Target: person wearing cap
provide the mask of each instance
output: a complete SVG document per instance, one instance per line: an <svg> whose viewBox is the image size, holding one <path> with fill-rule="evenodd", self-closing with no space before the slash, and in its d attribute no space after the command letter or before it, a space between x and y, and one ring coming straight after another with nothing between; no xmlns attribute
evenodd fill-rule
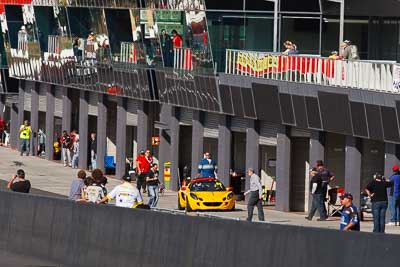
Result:
<svg viewBox="0 0 400 267"><path fill-rule="evenodd" d="M141 195L138 189L131 184L131 176L123 176L122 179L122 184L118 185L108 194L104 198L96 203L105 203L110 201L115 198L116 200L115 205L118 207L135 208L139 205L143 205L143 200Z"/></svg>
<svg viewBox="0 0 400 267"><path fill-rule="evenodd" d="M345 231L360 231L360 222L358 213L358 209L356 207L353 203L353 198L352 194L347 192L340 197L341 203L343 207L341 216L340 229L340 230Z"/></svg>
<svg viewBox="0 0 400 267"><path fill-rule="evenodd" d="M146 184L147 184L150 197L149 200L148 205L152 208L156 207L157 204L159 199L159 186L160 182L158 176L158 166L156 163L152 163L150 171L146 174Z"/></svg>
<svg viewBox="0 0 400 267"><path fill-rule="evenodd" d="M311 208L307 217L305 217L306 219L311 221L314 215L318 208L318 210L320 215L319 219L316 220L320 221L324 221L328 218L324 210L324 197L322 193L323 192L322 185L322 178L316 167L315 167L311 169L310 174L312 178L311 177L310 186L310 190L312 197L312 203Z"/></svg>
<svg viewBox="0 0 400 267"><path fill-rule="evenodd" d="M138 178L137 181L137 187L140 192L142 188L143 189L143 193L146 193L145 178L147 173L150 171L152 161L151 163L149 160L151 158L146 157L146 152L143 150L141 150L137 158L136 159L136 166Z"/></svg>
<svg viewBox="0 0 400 267"><path fill-rule="evenodd" d="M390 182L392 182L393 186L389 194L389 201L390 215L391 215L390 222L387 224L390 226L397 225L400 221L400 202L399 204L400 198L400 175L399 166L397 165L393 165L392 169L393 173L391 177L390 178Z"/></svg>
<svg viewBox="0 0 400 267"><path fill-rule="evenodd" d="M20 131L19 129L20 137L20 142L21 148L20 155L22 156L25 151L26 153L26 155L29 156L30 148L30 137L32 132L31 127L29 124L28 120L25 120L23 125L20 126Z"/></svg>
<svg viewBox="0 0 400 267"><path fill-rule="evenodd" d="M257 206L258 211L258 215L259 221L264 221L264 213L262 205L263 195L263 191L260 178L256 173L255 175L254 169L250 168L247 170L247 174L250 178L250 186L249 190L244 193L244 195L250 194L250 195L247 206L248 214L247 221L251 222L253 216L254 206Z"/></svg>
<svg viewBox="0 0 400 267"><path fill-rule="evenodd" d="M386 211L388 206L387 189L393 186L393 182L387 182L382 175L378 174L374 174L374 180L370 182L367 186L365 190L369 197L371 198L373 219L374 223L373 232L377 232L384 233L385 231Z"/></svg>
<svg viewBox="0 0 400 267"><path fill-rule="evenodd" d="M317 160L316 163L316 167L318 171L318 172L321 176L322 180L322 192L323 200L325 203L327 194L328 188L328 186L331 181L335 180L335 176L334 173L333 173L324 166L324 162L321 160ZM327 214L326 207L324 203L323 207L324 211L324 214Z"/></svg>

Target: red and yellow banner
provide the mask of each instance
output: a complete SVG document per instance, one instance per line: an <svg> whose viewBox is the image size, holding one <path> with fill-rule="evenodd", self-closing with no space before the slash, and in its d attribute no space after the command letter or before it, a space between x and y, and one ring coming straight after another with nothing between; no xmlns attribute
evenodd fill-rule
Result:
<svg viewBox="0 0 400 267"><path fill-rule="evenodd" d="M334 77L335 73L335 64L334 60L315 57L289 56L275 55L257 56L251 53L238 53L236 61L236 70L242 73L254 76L263 76L264 74L275 73L279 74L290 71L295 72L299 72L302 74L316 74L320 72L327 77L330 78Z"/></svg>

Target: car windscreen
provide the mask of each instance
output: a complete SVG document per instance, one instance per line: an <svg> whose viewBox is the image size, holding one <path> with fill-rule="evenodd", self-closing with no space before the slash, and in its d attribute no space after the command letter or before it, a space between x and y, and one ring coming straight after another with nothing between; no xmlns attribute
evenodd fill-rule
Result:
<svg viewBox="0 0 400 267"><path fill-rule="evenodd" d="M226 189L222 183L218 181L201 181L199 182L195 182L191 184L190 189L190 190L194 192L215 191L226 191Z"/></svg>

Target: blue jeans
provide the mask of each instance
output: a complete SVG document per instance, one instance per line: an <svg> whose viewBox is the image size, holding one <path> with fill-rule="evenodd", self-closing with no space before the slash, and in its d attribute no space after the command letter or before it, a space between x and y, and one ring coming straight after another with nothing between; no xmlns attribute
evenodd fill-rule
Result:
<svg viewBox="0 0 400 267"><path fill-rule="evenodd" d="M72 158L72 168L78 168L78 164L79 156L78 154L74 154Z"/></svg>
<svg viewBox="0 0 400 267"><path fill-rule="evenodd" d="M321 194L312 194L312 203L311 208L309 212L308 218L312 219L314 215L318 208L318 210L320 215L320 219L324 219L328 217L327 216L324 208L325 204L324 206L325 195Z"/></svg>
<svg viewBox="0 0 400 267"><path fill-rule="evenodd" d="M400 217L400 212L398 208L396 210L396 198L392 196L390 196L389 195L388 200L390 215L390 222L396 222L396 219L399 215Z"/></svg>
<svg viewBox="0 0 400 267"><path fill-rule="evenodd" d="M97 168L97 164L96 157L95 156L91 156L91 165L93 170Z"/></svg>
<svg viewBox="0 0 400 267"><path fill-rule="evenodd" d="M150 197L148 204L151 208L157 207L156 206L158 202L159 196L159 186L157 185L148 185L148 189Z"/></svg>
<svg viewBox="0 0 400 267"><path fill-rule="evenodd" d="M386 201L379 201L377 202L373 202L372 205L373 220L374 222L373 232L384 233L385 231L385 223L386 211L388 206L388 202Z"/></svg>
<svg viewBox="0 0 400 267"><path fill-rule="evenodd" d="M28 139L22 139L21 137L20 141L21 139L21 152L20 150L21 157L25 151L28 156L29 156L30 148L30 140Z"/></svg>

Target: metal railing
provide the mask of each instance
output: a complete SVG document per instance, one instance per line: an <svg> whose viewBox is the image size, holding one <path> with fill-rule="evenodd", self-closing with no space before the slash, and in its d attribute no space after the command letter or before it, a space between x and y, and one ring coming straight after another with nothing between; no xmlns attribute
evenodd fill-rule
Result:
<svg viewBox="0 0 400 267"><path fill-rule="evenodd" d="M193 52L191 48L174 48L174 69L183 70L193 70Z"/></svg>
<svg viewBox="0 0 400 267"><path fill-rule="evenodd" d="M227 49L226 54L226 60L225 73L230 74L277 80L293 82L308 83L333 86L355 88L396 93L400 93L400 70L396 71L400 67L393 61L342 60L327 58L311 55L291 55L287 56L275 53L237 50ZM397 80L394 73L398 73Z"/></svg>

